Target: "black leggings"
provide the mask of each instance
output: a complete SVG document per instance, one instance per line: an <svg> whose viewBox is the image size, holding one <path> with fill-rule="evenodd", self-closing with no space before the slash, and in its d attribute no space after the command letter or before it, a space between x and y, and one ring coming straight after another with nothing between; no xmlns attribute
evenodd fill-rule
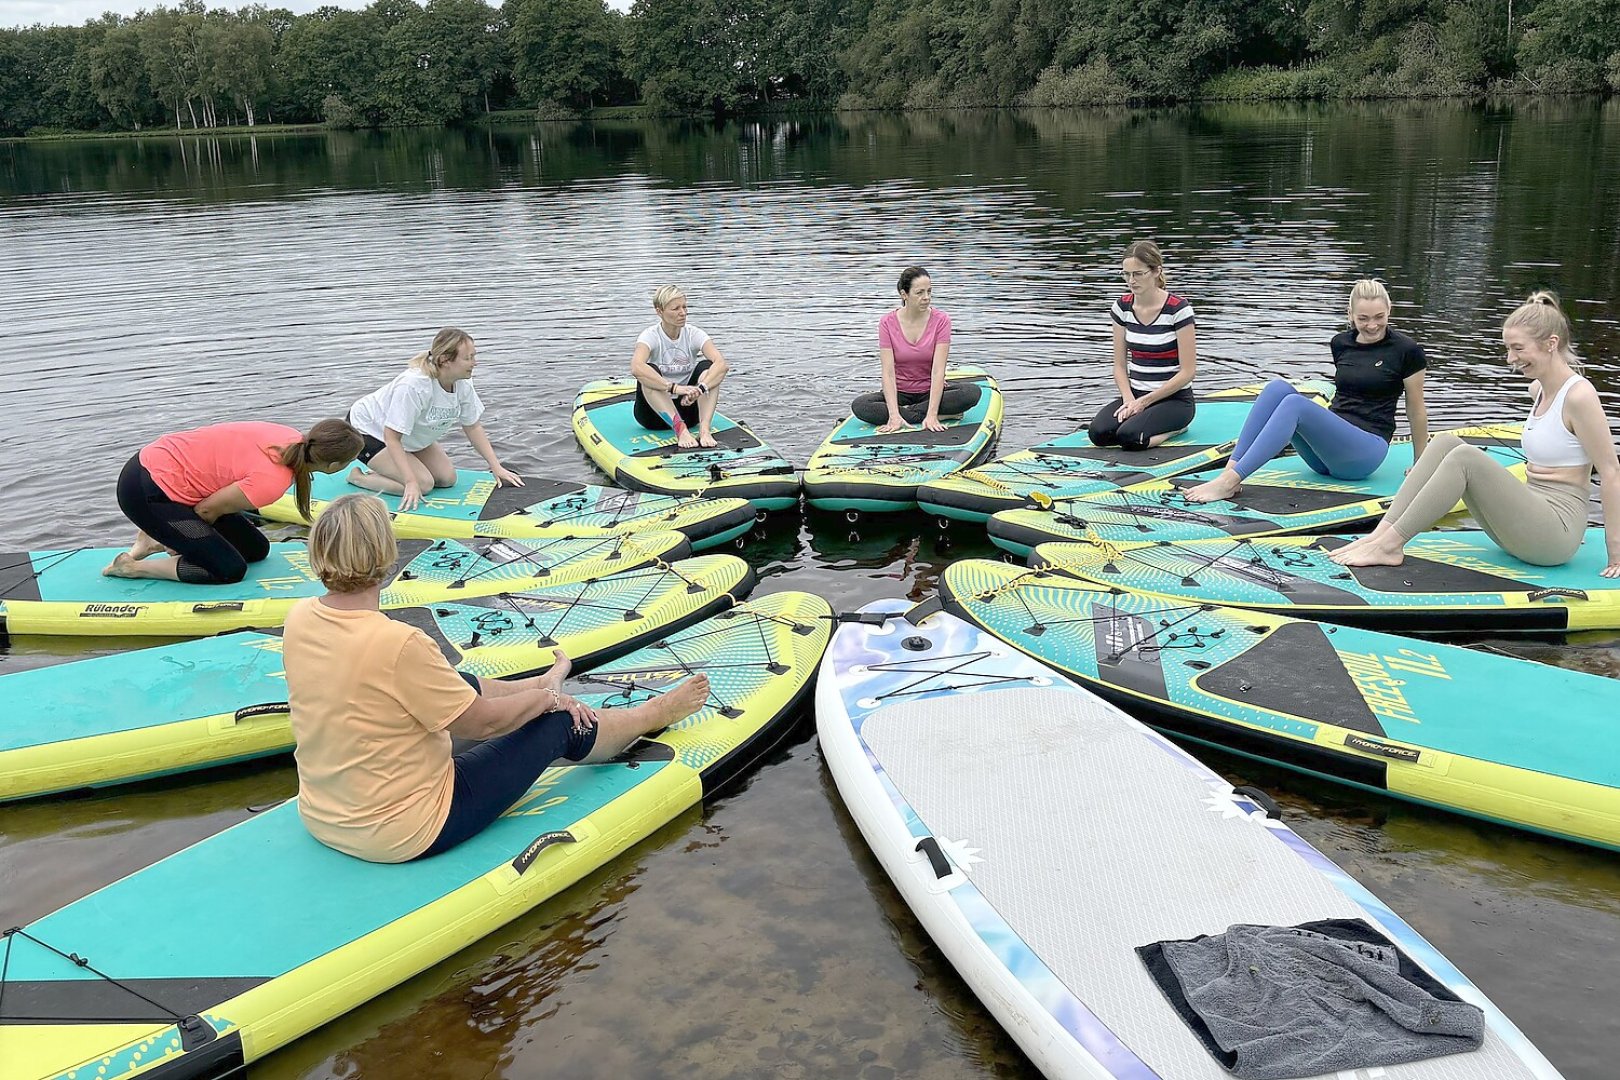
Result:
<svg viewBox="0 0 1620 1080"><path fill-rule="evenodd" d="M594 747L598 728L593 724L586 732L574 732L572 715L555 710L536 717L514 731L475 745L453 756L454 784L451 805L446 819L433 843L418 858L425 858L448 850L480 833L517 802L546 768L559 758L577 762L587 757ZM476 692L480 690L477 676L460 673Z"/></svg>
<svg viewBox="0 0 1620 1080"><path fill-rule="evenodd" d="M977 383L946 382L942 390L938 412L939 417L961 416L979 402L982 392ZM882 390L857 396L851 404L851 412L859 420L877 426L887 423L889 417L887 401ZM897 391L896 397L901 416L908 424L917 425L926 417L929 391L917 392Z"/></svg>
<svg viewBox="0 0 1620 1080"><path fill-rule="evenodd" d="M1122 423L1115 418L1115 413L1123 404L1123 398L1117 397L1099 411L1091 422L1088 432L1091 442L1098 446L1118 445L1129 452L1148 449L1153 436L1182 431L1191 424L1196 409L1192 388L1187 387L1166 398L1159 400Z"/></svg>
<svg viewBox="0 0 1620 1080"><path fill-rule="evenodd" d="M638 380L636 384L633 417L640 426L649 430L669 430L672 426L666 417L657 411L645 398L643 385ZM688 405L676 399L674 403L684 423L690 428L696 428L700 422L699 404L695 401ZM697 362L685 385L695 385L700 376L712 366L712 362L706 356Z"/></svg>
<svg viewBox="0 0 1620 1080"><path fill-rule="evenodd" d="M243 581L249 564L264 560L269 552L269 541L242 513L225 514L209 524L198 516L193 507L174 502L158 485L135 454L120 473L116 493L118 505L132 523L157 542L179 553L178 577L181 582L197 584L228 584Z"/></svg>

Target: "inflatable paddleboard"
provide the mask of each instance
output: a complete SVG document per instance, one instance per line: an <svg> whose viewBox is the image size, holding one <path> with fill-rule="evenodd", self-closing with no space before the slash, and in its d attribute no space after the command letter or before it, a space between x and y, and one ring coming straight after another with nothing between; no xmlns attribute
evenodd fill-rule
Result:
<svg viewBox="0 0 1620 1080"><path fill-rule="evenodd" d="M964 560L949 566L941 577L940 596L947 608L1168 731L1238 753L1404 799L1581 842L1620 850L1620 681L1461 647L1273 615L1101 590L1066 575L983 560Z"/></svg>
<svg viewBox="0 0 1620 1080"><path fill-rule="evenodd" d="M1384 463L1367 478L1351 481L1316 474L1296 455L1281 456L1247 478L1236 498L1202 504L1188 503L1181 492L1214 477L1214 471L1188 475L1072 500L1057 501L1051 510L1019 509L999 512L991 517L986 528L993 543L1024 557L1039 543L1099 539L1114 543L1193 540L1328 531L1378 518L1394 498L1411 463L1409 443L1396 441ZM1525 460L1518 444L1519 425L1461 428L1452 432L1522 475Z"/></svg>
<svg viewBox="0 0 1620 1080"><path fill-rule="evenodd" d="M1555 1078L1559 1074L1478 988L1387 906L1275 818L1261 793L1232 786L1164 738L981 629L925 604L906 616L904 601L880 601L863 608L867 618L889 616L881 625L841 625L822 664L816 708L820 746L842 798L883 868L946 958L1046 1077L1219 1080L1228 1076L1156 986L1135 949L1157 942L1225 932L1231 924L1296 925L1324 920L1358 920L1397 948L1445 991L1484 1010L1485 1031L1480 1049L1403 1065L1338 1073L1341 1078Z"/></svg>
<svg viewBox="0 0 1620 1080"><path fill-rule="evenodd" d="M398 865L373 865L326 848L307 835L291 800L1 937L7 990L0 1000L0 1057L7 1080L178 1080L219 1080L242 1075L241 1068L433 965L579 880L743 772L787 735L824 652L831 628L828 604L806 593L784 592L743 604L598 669L590 680L611 690L581 697L600 708L644 700L697 671L709 674L712 696L702 712L636 744L610 764L551 767L514 807L481 834L440 856ZM186 923L189 911L210 924L223 920L237 931L212 933Z"/></svg>
<svg viewBox="0 0 1620 1080"><path fill-rule="evenodd" d="M885 434L851 415L836 425L810 459L803 480L807 503L819 509L874 512L902 511L917 504L919 486L941 479L990 456L1002 421L1002 398L996 382L980 368L965 367L946 371L947 381L978 384L982 393L977 404L962 416L944 420L944 432L931 432L916 426Z"/></svg>
<svg viewBox="0 0 1620 1080"><path fill-rule="evenodd" d="M303 542L273 542L268 558L250 566L244 581L229 585L200 585L161 580L103 577L101 571L123 548L88 548L0 554L0 634L200 636L240 628L279 626L296 600L326 591L310 567ZM401 540L399 561L382 591L382 607L389 608L476 597L587 577L690 555L690 545L679 532L639 533L633 538L615 536L541 540Z"/></svg>
<svg viewBox="0 0 1620 1080"><path fill-rule="evenodd" d="M1106 588L1123 588L1171 600L1256 609L1382 630L1439 633L1556 633L1566 631L1620 629L1620 581L1600 576L1608 562L1603 528L1591 527L1574 559L1559 567L1528 565L1504 552L1481 530L1426 532L1409 542L1402 566L1346 567L1331 561L1330 554L1354 538L1337 536L1264 538L1146 544L1040 544L1030 558L1031 565L1049 567Z"/></svg>
<svg viewBox="0 0 1620 1080"><path fill-rule="evenodd" d="M0 802L83 787L111 785L291 750L280 631L247 631L0 675ZM755 583L752 569L739 558L711 555L478 599L396 609L388 615L424 630L457 669L486 677L530 675L551 667L553 648L560 648L582 669L648 643L674 629L716 613L747 595Z"/></svg>
<svg viewBox="0 0 1620 1080"><path fill-rule="evenodd" d="M784 509L798 504L799 480L795 467L742 424L716 412L712 427L718 448L680 450L673 432L643 429L633 417L635 383L630 378L589 382L577 395L571 421L577 439L593 462L622 487L665 495L744 499L763 510Z"/></svg>
<svg viewBox="0 0 1620 1080"><path fill-rule="evenodd" d="M681 498L538 477L526 477L524 486L498 486L491 472L458 470L456 485L426 493L418 507L405 514L398 513L399 496L379 495L389 507L396 536L403 538L509 537L513 538L584 537L670 530L682 532L698 552L744 535L755 519L755 510L743 500L732 498ZM345 494L370 493L348 483L345 475L313 474L311 512L317 515L333 500ZM258 512L267 519L305 525L290 493Z"/></svg>
<svg viewBox="0 0 1620 1080"><path fill-rule="evenodd" d="M1158 446L1135 452L1093 445L1085 428L998 459L927 482L918 489L917 502L923 511L951 519L979 522L1002 510L1048 506L1055 500L1076 498L1220 465L1228 458L1253 403L1264 386L1255 385L1198 395L1194 420L1188 428ZM1333 389L1307 383L1301 388L1325 404Z"/></svg>

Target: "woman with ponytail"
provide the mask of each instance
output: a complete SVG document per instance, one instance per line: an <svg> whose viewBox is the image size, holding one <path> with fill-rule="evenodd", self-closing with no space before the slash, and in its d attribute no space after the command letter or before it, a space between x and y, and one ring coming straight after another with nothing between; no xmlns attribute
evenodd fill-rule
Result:
<svg viewBox="0 0 1620 1080"><path fill-rule="evenodd" d="M230 584L244 579L248 564L263 560L269 552L268 541L243 513L275 502L293 485L300 514L308 521L312 472L334 473L348 466L362 450L362 436L346 422L327 418L314 425L306 436L286 425L264 422L227 423L164 435L134 455L122 470L117 487L118 505L139 530L131 550L119 554L103 573L111 577L165 579L198 584ZM150 558L166 550L168 558Z"/></svg>
<svg viewBox="0 0 1620 1080"><path fill-rule="evenodd" d="M1319 475L1355 480L1369 476L1384 462L1396 429L1396 406L1404 396L1411 433L1414 464L1422 456L1428 440L1427 415L1423 392L1426 357L1418 342L1388 325L1392 302L1382 281L1364 278L1353 285L1348 303L1349 328L1332 338L1329 345L1334 363L1335 394L1331 406L1323 406L1281 378L1263 388L1243 425L1228 465L1213 479L1186 491L1187 501L1200 503L1232 498L1241 489L1242 481L1291 445L1306 464Z"/></svg>
<svg viewBox="0 0 1620 1080"><path fill-rule="evenodd" d="M447 326L437 333L428 349L412 358L407 369L382 387L356 402L347 416L366 442L357 459L371 470L353 469L347 479L353 486L400 497L399 512L409 512L418 505L425 491L454 485L457 471L439 441L453 426L460 426L476 451L485 459L498 484L523 486L522 478L504 467L493 448L481 422L484 406L471 380L476 361L476 345L465 331Z"/></svg>
<svg viewBox="0 0 1620 1080"><path fill-rule="evenodd" d="M1369 535L1336 551L1331 558L1346 566L1401 565L1405 544L1449 514L1460 499L1485 532L1511 556L1535 565L1561 565L1573 558L1586 534L1589 489L1594 470L1600 479L1607 548L1606 578L1620 577L1620 462L1597 391L1581 373L1570 343L1570 325L1554 293L1535 292L1506 318L1502 333L1508 367L1532 381L1532 406L1520 440L1528 466L1524 483L1478 448L1450 434L1434 439L1411 472L1378 527Z"/></svg>

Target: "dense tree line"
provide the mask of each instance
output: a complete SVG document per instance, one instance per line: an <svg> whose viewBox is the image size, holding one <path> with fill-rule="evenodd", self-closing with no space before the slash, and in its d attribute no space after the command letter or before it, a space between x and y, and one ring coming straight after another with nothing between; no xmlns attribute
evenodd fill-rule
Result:
<svg viewBox="0 0 1620 1080"><path fill-rule="evenodd" d="M1155 6L1132 0L637 0L626 16L595 0L507 0L497 7L480 0L377 0L360 12L327 6L305 16L256 5L232 11L187 0L126 18L110 14L82 26L0 29L0 134L323 121L338 126L451 123L499 109L538 109L548 116L637 101L664 113L732 112L791 103L859 108L916 108L1019 104L1040 106L1219 98L1342 98L1620 90L1620 0L1163 0Z"/></svg>

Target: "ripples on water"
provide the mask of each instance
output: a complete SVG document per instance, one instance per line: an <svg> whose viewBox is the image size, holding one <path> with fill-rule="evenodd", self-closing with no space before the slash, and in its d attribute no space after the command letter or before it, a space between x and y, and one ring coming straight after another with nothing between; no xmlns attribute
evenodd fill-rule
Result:
<svg viewBox="0 0 1620 1080"><path fill-rule="evenodd" d="M14 374L0 390L10 468L0 478L0 545L9 548L126 541L112 480L133 449L166 430L235 418L313 419L340 414L449 323L480 341L479 384L496 448L519 471L598 480L570 436L567 411L581 382L623 370L655 286L673 279L736 368L724 406L802 461L856 393L875 383L874 329L902 265L923 262L956 326L953 359L990 366L1008 395L1004 451L1075 428L1111 393L1107 312L1125 243L1152 236L1167 250L1173 287L1196 305L1204 388L1324 373L1350 280L1386 276L1397 303L1394 321L1428 346L1433 425L1520 418L1525 397L1500 362L1499 320L1533 286L1561 290L1613 418L1620 267L1620 109L1583 103L1474 112L1449 106L850 117L714 128L678 125L0 145L0 324L8 328ZM926 940L859 840L807 735L739 794L672 824L628 858L402 988L276 1056L265 1076L647 1075L933 1077L1022 1075L1029 1067ZM1376 890L1477 980L1571 1077L1601 1077L1620 1042L1614 1018L1620 879L1613 856L1478 825L1215 755L1216 767L1280 794L1291 824ZM293 791L292 769L275 762L118 794L0 809L0 921L26 921ZM859 524L819 516L773 520L746 552L772 588L809 588L844 606L878 595L926 595L949 559L995 552L960 526L944 538L920 516ZM1554 646L1509 645L1534 658L1614 675L1611 637ZM1 672L108 646L34 640L0 657Z"/></svg>

